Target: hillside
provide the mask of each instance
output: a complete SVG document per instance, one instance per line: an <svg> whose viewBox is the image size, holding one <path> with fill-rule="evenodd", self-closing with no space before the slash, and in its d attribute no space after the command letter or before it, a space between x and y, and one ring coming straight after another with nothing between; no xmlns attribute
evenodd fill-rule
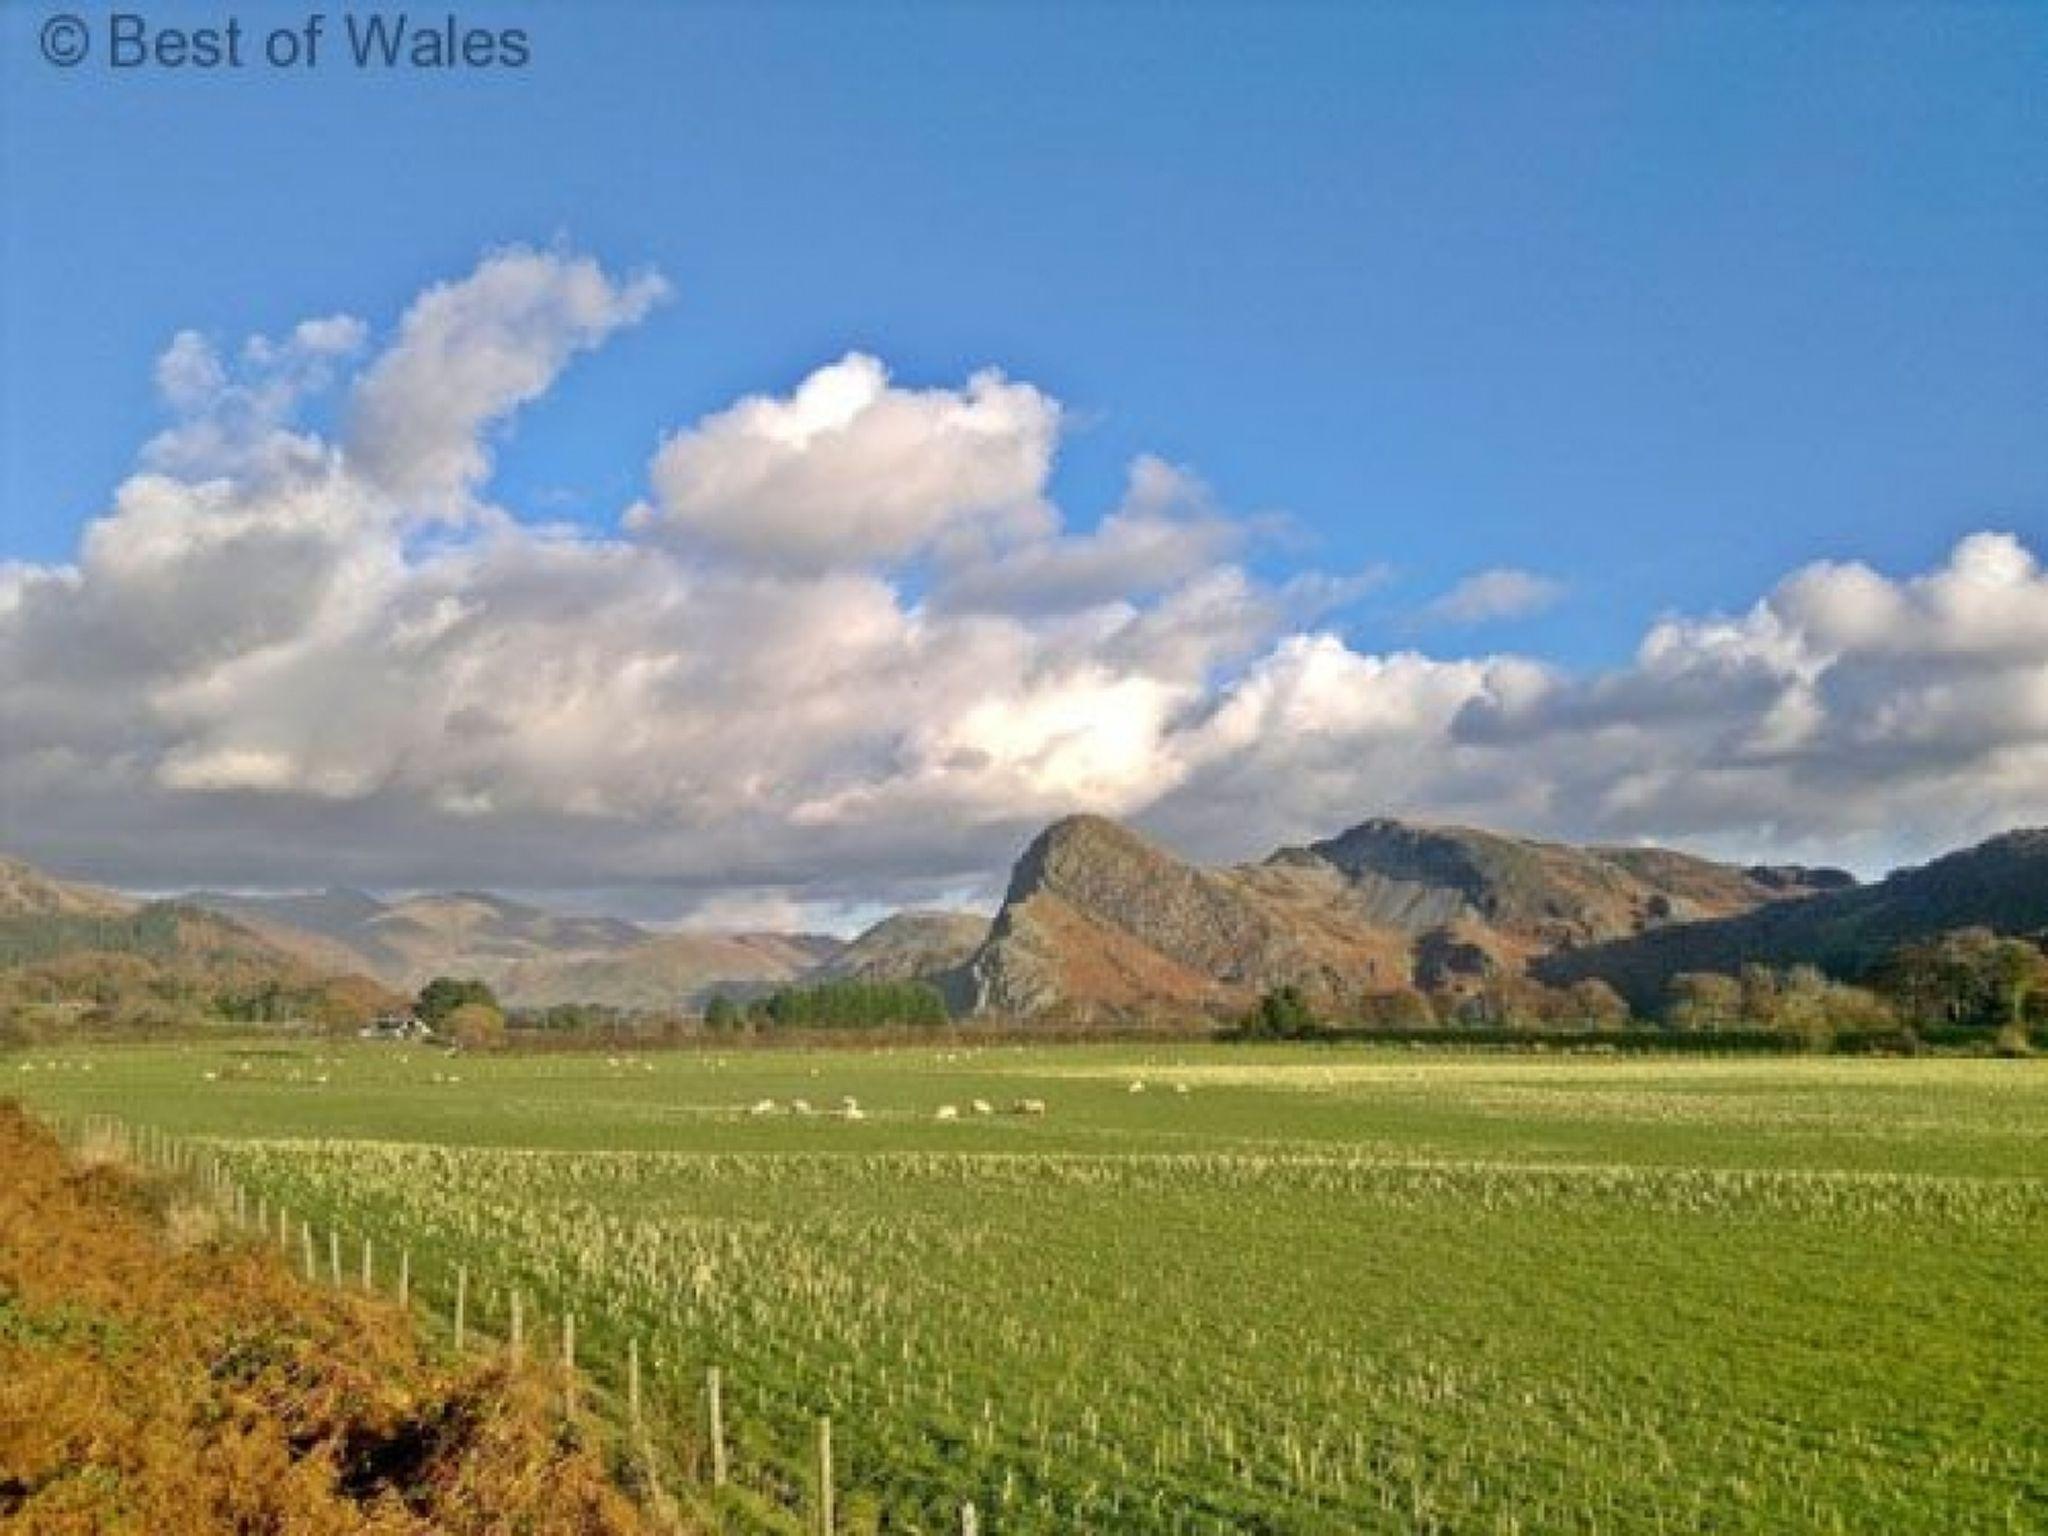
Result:
<svg viewBox="0 0 2048 1536"><path fill-rule="evenodd" d="M818 936L765 933L709 934L679 933L649 937L630 947L599 955L519 959L500 966L484 963L475 973L487 975L506 1000L529 1008L576 1002L651 1011L701 1007L714 993L746 998L806 976L840 950L839 941Z"/></svg>
<svg viewBox="0 0 2048 1536"><path fill-rule="evenodd" d="M409 992L438 974L482 978L510 1005L527 1008L573 1003L656 1010L693 1006L718 990L745 996L796 979L838 951L838 941L811 936L771 934L662 934L616 918L563 914L489 893L424 894L387 902L358 891L336 889L313 893L257 896L199 892L187 900L231 916L311 963L345 962Z"/></svg>
<svg viewBox="0 0 2048 1536"><path fill-rule="evenodd" d="M0 854L0 918L71 917L113 917L132 912L139 903L131 899L96 887L60 880L23 861Z"/></svg>
<svg viewBox="0 0 2048 1536"><path fill-rule="evenodd" d="M270 1245L233 1239L210 1204L96 1145L86 1166L69 1163L55 1139L7 1100L0 1104L0 1437L0 1525L26 1532L147 1531L153 1533L280 1531L375 1536L522 1531L545 1536L626 1536L655 1528L614 1486L590 1437L563 1431L557 1401L538 1374L520 1374L497 1357L453 1362L396 1307L348 1288L319 1289L299 1279Z"/></svg>
<svg viewBox="0 0 2048 1536"><path fill-rule="evenodd" d="M1898 943L1952 929L1979 926L2014 935L2048 929L2048 829L2015 830L1866 886L1824 891L1804 901L1767 906L1735 917L1685 924L1543 958L1533 969L1545 980L1567 982L1590 976L1607 981L1641 1010L1655 1006L1675 974L1690 971L1736 972L1744 963L1811 963L1838 977L1856 977Z"/></svg>
<svg viewBox="0 0 2048 1536"><path fill-rule="evenodd" d="M55 879L19 861L6 860L0 878L0 1022L11 1029L55 1021L121 1028L175 1026L224 1017L253 1022L307 1020L343 1026L361 1022L397 1000L341 955L325 957L276 941L242 921L180 901L138 902Z"/></svg>
<svg viewBox="0 0 2048 1536"><path fill-rule="evenodd" d="M1332 1004L1403 986L1454 987L1566 946L1594 944L1691 920L1728 916L1838 888L1849 878L1834 871L1751 871L1664 849L1576 847L1469 829L1370 820L1326 841L1279 851L1261 863L1209 870L1190 865L1126 828L1100 818L1075 817L1049 827L1021 857L989 939L953 978L955 998L977 1011L1034 1014L1057 1010L1084 1015L1178 1009L1211 1012L1239 1008L1263 990L1286 982Z"/></svg>
<svg viewBox="0 0 2048 1536"><path fill-rule="evenodd" d="M989 919L969 912L910 910L890 915L861 933L811 972L806 981L847 980L869 982L933 980L967 962L990 935Z"/></svg>

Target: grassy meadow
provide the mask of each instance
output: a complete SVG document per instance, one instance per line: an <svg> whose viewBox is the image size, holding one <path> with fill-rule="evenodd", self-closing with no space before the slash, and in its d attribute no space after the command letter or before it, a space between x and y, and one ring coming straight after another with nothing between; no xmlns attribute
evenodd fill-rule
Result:
<svg viewBox="0 0 2048 1536"><path fill-rule="evenodd" d="M366 1234L383 1269L404 1248L421 1305L445 1316L458 1263L472 1275L471 1325L502 1336L516 1289L537 1349L573 1311L580 1357L612 1395L637 1343L648 1415L678 1474L702 1468L704 1369L722 1370L734 1486L695 1504L729 1531L805 1529L815 1416L832 1415L843 1530L954 1531L969 1499L987 1532L2029 1531L2048 1519L2048 1063L2005 1061L1487 1056L1302 1047L931 1048L857 1052L450 1057L415 1047L303 1045L41 1051L0 1062L5 1091L62 1114L109 1113L209 1148L268 1211L342 1234L351 1269Z"/></svg>

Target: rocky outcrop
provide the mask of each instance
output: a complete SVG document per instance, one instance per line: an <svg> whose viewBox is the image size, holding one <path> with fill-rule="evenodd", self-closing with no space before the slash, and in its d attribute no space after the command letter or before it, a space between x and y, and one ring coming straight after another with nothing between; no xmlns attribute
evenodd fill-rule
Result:
<svg viewBox="0 0 2048 1536"><path fill-rule="evenodd" d="M1024 851L989 939L955 977L959 1004L980 1012L1088 1017L1236 1011L1269 987L1292 983L1326 1005L1406 986L1457 990L1524 967L1533 957L1643 933L1669 924L1735 914L1809 894L1817 883L1803 872L1773 871L1769 878L1687 854L1652 848L1583 848L1467 829L1372 819L1326 841L1281 850L1259 864L1210 869L1192 866L1115 822L1082 815L1053 824Z"/></svg>

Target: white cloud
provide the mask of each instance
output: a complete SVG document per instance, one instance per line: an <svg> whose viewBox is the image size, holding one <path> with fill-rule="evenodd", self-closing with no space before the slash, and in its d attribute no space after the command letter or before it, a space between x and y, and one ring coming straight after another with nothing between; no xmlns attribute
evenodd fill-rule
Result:
<svg viewBox="0 0 2048 1536"><path fill-rule="evenodd" d="M808 376L787 399L753 396L665 440L650 473L657 499L634 520L641 531L658 531L704 549L770 566L801 570L894 561L917 554L946 532L977 521L1024 527L1043 517L1042 499L1058 437L1059 407L1040 391L990 370L975 374L962 389L909 390L893 385L881 362L857 352Z"/></svg>
<svg viewBox="0 0 2048 1536"><path fill-rule="evenodd" d="M426 511L450 511L486 478L491 464L485 433L513 410L541 396L575 353L594 347L619 328L638 322L668 291L664 280L650 274L616 281L588 259L516 247L491 255L467 279L430 288L415 301L402 320L397 341L358 382L345 451L360 476L394 499Z"/></svg>
<svg viewBox="0 0 2048 1536"><path fill-rule="evenodd" d="M5 839L24 854L144 886L353 883L658 889L679 911L727 890L845 909L987 884L1042 821L1084 807L1135 818L1203 856L1245 856L1382 813L1424 814L1574 836L1681 838L1741 853L1909 856L2048 813L2048 576L2020 538L1979 533L1931 570L1901 579L1848 563L1796 571L1744 614L1664 619L1625 667L1582 677L1513 654L1462 660L1362 651L1316 618L1373 576L1260 582L1236 561L1251 534L1183 469L1140 459L1122 501L1091 530L1072 532L1045 494L1061 408L1032 387L981 373L960 387L904 390L859 357L821 370L787 399L748 399L673 435L655 459L656 503L636 530L605 538L526 523L488 502L489 434L582 348L648 309L660 285L621 281L581 258L512 251L422 298L353 384L355 413L339 443L300 426L297 406L362 346L361 323L335 319L229 354L181 334L158 369L175 420L83 538L73 566L0 566L0 793Z"/></svg>
<svg viewBox="0 0 2048 1536"><path fill-rule="evenodd" d="M1425 608L1424 617L1432 622L1461 625L1475 625L1533 615L1554 605L1563 596L1564 585L1550 578L1516 568L1496 567L1467 576Z"/></svg>

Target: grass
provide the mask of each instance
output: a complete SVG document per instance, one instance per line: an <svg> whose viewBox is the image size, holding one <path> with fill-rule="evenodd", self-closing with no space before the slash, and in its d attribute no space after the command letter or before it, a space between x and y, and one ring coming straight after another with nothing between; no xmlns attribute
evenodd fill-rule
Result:
<svg viewBox="0 0 2048 1536"><path fill-rule="evenodd" d="M537 1536L627 1536L650 1528L615 1487L582 1425L565 1428L542 1377L484 1362L449 1363L422 1349L409 1321L387 1302L305 1286L263 1248L220 1239L220 1212L182 1184L138 1167L118 1137L101 1130L67 1157L50 1132L0 1104L0 1526L24 1535L129 1532L150 1536L281 1530L323 1536L476 1536L519 1529Z"/></svg>
<svg viewBox="0 0 2048 1536"><path fill-rule="evenodd" d="M581 1353L615 1389L629 1339L642 1347L649 1407L681 1464L701 1461L701 1372L723 1368L738 1488L705 1509L725 1529L787 1528L806 1501L813 1416L833 1414L846 1529L949 1530L970 1497L989 1531L2010 1531L2048 1526L2048 1313L2048 1066L2033 1062L1476 1057L1390 1050L1183 1047L455 1059L399 1047L237 1051L207 1047L41 1053L0 1067L12 1088L62 1113L109 1112L214 1146L265 1202L411 1252L421 1292L444 1304L458 1262L479 1277L472 1311L500 1331L515 1287L547 1319L575 1312ZM856 1097L865 1120L749 1115L757 1100L833 1106ZM970 1110L1042 1098L1043 1118Z"/></svg>

